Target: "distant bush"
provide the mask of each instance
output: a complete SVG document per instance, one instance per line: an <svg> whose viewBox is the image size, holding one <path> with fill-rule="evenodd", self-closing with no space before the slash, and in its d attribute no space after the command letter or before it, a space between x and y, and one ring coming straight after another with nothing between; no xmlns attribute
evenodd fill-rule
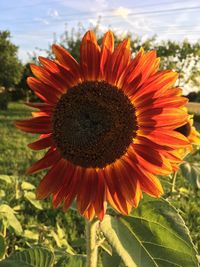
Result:
<svg viewBox="0 0 200 267"><path fill-rule="evenodd" d="M200 115L196 114L194 114L194 121L199 124L200 124ZM198 130L200 130L199 128Z"/></svg>
<svg viewBox="0 0 200 267"><path fill-rule="evenodd" d="M0 110L7 110L8 108L8 103L10 99L9 93L5 91L4 92L0 92Z"/></svg>
<svg viewBox="0 0 200 267"><path fill-rule="evenodd" d="M188 98L190 102L196 102L200 103L200 91L198 92L192 92L187 95L187 99Z"/></svg>

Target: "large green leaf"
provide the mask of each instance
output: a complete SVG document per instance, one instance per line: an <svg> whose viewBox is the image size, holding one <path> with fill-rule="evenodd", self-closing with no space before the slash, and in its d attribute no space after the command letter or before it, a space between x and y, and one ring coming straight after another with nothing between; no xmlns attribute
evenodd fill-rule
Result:
<svg viewBox="0 0 200 267"><path fill-rule="evenodd" d="M31 249L28 249L21 252L19 252L10 256L9 258L5 260L0 262L0 267L52 267L53 265L54 260L54 256L52 252L46 249L42 248L35 248Z"/></svg>
<svg viewBox="0 0 200 267"><path fill-rule="evenodd" d="M175 208L166 201L162 199L155 199L146 196L141 202L138 208L133 210L129 216L121 216L116 214L110 215L106 215L104 220L100 224L102 230L105 236L112 245L128 267L197 267L198 265L196 256L196 252L191 241L188 230L185 225L183 220L177 212Z"/></svg>
<svg viewBox="0 0 200 267"><path fill-rule="evenodd" d="M103 251L102 256L103 267L119 267L120 265L121 259L117 253L115 252L114 251L112 255L107 254L109 253L104 252Z"/></svg>
<svg viewBox="0 0 200 267"><path fill-rule="evenodd" d="M61 258L54 267L86 267L86 256L82 255L72 255L68 254L68 256Z"/></svg>
<svg viewBox="0 0 200 267"><path fill-rule="evenodd" d="M15 211L9 206L5 204L1 204L3 205L0 205L0 215L7 221L8 225L10 225L17 233L21 233L22 232L22 228L20 223L15 215Z"/></svg>
<svg viewBox="0 0 200 267"><path fill-rule="evenodd" d="M19 262L21 263L19 263L12 260L5 260L0 262L0 267L32 267L31 265L24 263Z"/></svg>

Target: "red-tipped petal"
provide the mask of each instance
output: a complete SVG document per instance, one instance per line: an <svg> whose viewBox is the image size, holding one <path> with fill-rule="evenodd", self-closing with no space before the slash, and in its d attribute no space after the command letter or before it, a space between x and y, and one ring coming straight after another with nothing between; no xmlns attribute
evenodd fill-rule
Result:
<svg viewBox="0 0 200 267"><path fill-rule="evenodd" d="M190 144L189 143L188 139L183 135L179 133L176 131L172 131L165 129L164 131L161 129L157 129L153 131L145 131L141 132L141 135L153 142L159 145L161 145L173 148L174 149L180 148L183 147L185 147Z"/></svg>
<svg viewBox="0 0 200 267"><path fill-rule="evenodd" d="M63 47L56 44L55 43L52 47L53 53L55 54L56 58L59 62L61 64L64 66L73 73L77 77L81 77L80 72L80 67L76 60L72 57L70 53L64 48Z"/></svg>
<svg viewBox="0 0 200 267"><path fill-rule="evenodd" d="M140 183L141 190L148 194L155 197L160 197L163 193L162 185L156 176L155 176L149 172L144 169L140 168L138 168L138 166L128 159L127 162L129 163L130 167L132 167L135 172L135 175L137 175Z"/></svg>
<svg viewBox="0 0 200 267"><path fill-rule="evenodd" d="M53 105L57 103L61 95L61 93L54 88L50 86L43 83L37 79L33 77L28 77L27 79L27 83L32 90L36 93L38 93L38 96L44 101L50 104L54 104Z"/></svg>
<svg viewBox="0 0 200 267"><path fill-rule="evenodd" d="M112 32L110 31L108 31L104 36L102 43L101 55L100 64L101 76L103 77L105 76L105 72L107 64L108 64L109 60L111 60L111 56L114 50L114 36Z"/></svg>
<svg viewBox="0 0 200 267"><path fill-rule="evenodd" d="M15 123L16 127L25 132L33 133L37 133L46 134L51 133L52 129L50 117L45 116L43 117L36 117L29 119L25 120L21 120L15 121Z"/></svg>
<svg viewBox="0 0 200 267"><path fill-rule="evenodd" d="M44 68L43 67L32 64L30 64L30 66L31 70L35 77L39 79L39 80L45 84L50 86L56 90L60 91L62 93L66 92L68 88L68 85L62 82L62 80L61 80L53 74L48 71Z"/></svg>
<svg viewBox="0 0 200 267"><path fill-rule="evenodd" d="M130 40L128 39L126 40L125 40L121 43L118 46L114 51L111 57L111 59L108 63L106 67L105 77L108 82L114 85L118 85L118 80L119 82L120 77L125 70L129 63L131 58L130 44Z"/></svg>
<svg viewBox="0 0 200 267"><path fill-rule="evenodd" d="M34 150L41 150L49 147L53 145L52 135L50 134L51 135L47 135L47 136L36 141L29 144L28 143L28 147Z"/></svg>
<svg viewBox="0 0 200 267"><path fill-rule="evenodd" d="M27 172L28 174L32 174L44 169L46 169L50 167L55 164L55 163L61 159L61 155L60 154L55 148L51 148L46 154L43 158L33 164L32 166L28 168Z"/></svg>
<svg viewBox="0 0 200 267"><path fill-rule="evenodd" d="M67 88L70 88L77 84L81 82L81 80L80 75L76 75L73 71L68 69L64 66L56 63L53 61L43 57L39 57L39 59L43 66L51 73L61 82L66 85Z"/></svg>
<svg viewBox="0 0 200 267"><path fill-rule="evenodd" d="M94 206L95 212L100 220L102 221L104 217L106 208L106 196L105 179L102 170L98 170L97 176L98 175L97 187L97 191L94 202Z"/></svg>
<svg viewBox="0 0 200 267"><path fill-rule="evenodd" d="M75 198L80 189L80 184L82 177L83 179L83 174L84 172L82 167L76 166L74 174L69 184L68 185L68 190L67 194L66 194L64 199L63 210L66 211L70 206L72 202Z"/></svg>
<svg viewBox="0 0 200 267"><path fill-rule="evenodd" d="M40 183L37 189L36 194L37 199L43 199L47 197L52 193L57 191L62 185L64 179L64 175L67 170L67 165L65 160L61 159L59 161L55 162L55 164L44 177Z"/></svg>
<svg viewBox="0 0 200 267"><path fill-rule="evenodd" d="M85 80L98 80L100 76L100 49L97 43L97 41L95 35L92 31L88 31L84 36L81 43L80 54L80 63L82 72Z"/></svg>
<svg viewBox="0 0 200 267"><path fill-rule="evenodd" d="M53 191L53 204L54 208L58 207L64 199L69 193L71 189L70 186L69 186L74 176L75 171L76 167L69 162L66 162L66 171L64 175L64 179L62 183L58 189Z"/></svg>
<svg viewBox="0 0 200 267"><path fill-rule="evenodd" d="M54 105L49 104L45 103L34 103L26 102L25 105L27 105L27 106L35 108L40 110L44 112L49 112L50 114L53 110Z"/></svg>

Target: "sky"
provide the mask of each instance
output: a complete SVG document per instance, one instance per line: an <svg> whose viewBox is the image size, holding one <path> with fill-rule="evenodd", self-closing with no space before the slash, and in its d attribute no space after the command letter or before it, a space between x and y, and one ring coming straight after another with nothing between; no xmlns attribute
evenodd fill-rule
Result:
<svg viewBox="0 0 200 267"><path fill-rule="evenodd" d="M73 27L77 29L79 22L87 29L93 25L95 25L101 16L100 30L104 33L107 29L111 29L122 35L130 32L135 36L141 36L144 40L156 34L158 41L168 39L180 41L186 38L193 42L197 41L200 37L200 0L145 0L141 1L135 0L45 0L34 0L30 1L24 0L0 0L0 30L8 30L11 32L12 42L19 46L19 57L24 63L29 60L29 55L37 48L44 50L48 48L54 41L59 39L66 29L70 31ZM46 53L40 50L41 55Z"/></svg>

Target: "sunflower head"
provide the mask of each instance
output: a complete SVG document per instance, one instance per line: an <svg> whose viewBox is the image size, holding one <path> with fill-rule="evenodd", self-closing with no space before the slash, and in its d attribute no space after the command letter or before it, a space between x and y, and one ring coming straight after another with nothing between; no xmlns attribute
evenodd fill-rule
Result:
<svg viewBox="0 0 200 267"><path fill-rule="evenodd" d="M176 129L176 131L177 131L184 135L188 140L190 144L191 145L184 148L180 149L179 148L179 153L181 156L183 158L193 151L194 147L200 147L200 133L198 132L193 124L194 123L192 114L188 118L187 122L182 126Z"/></svg>
<svg viewBox="0 0 200 267"><path fill-rule="evenodd" d="M95 35L92 31L88 31L83 37L80 48L80 62L76 61L64 47L57 45L53 45L55 60L39 57L41 66L31 65L32 71L35 77L28 77L28 85L42 101L42 103L27 103L31 106L40 110L33 113L33 118L16 122L16 126L26 132L40 134L39 139L28 145L31 149L37 150L49 148L44 157L29 168L27 173L34 173L43 169L48 169L37 190L37 197L41 199L52 195L53 206L56 207L62 204L65 211L75 199L79 212L87 218L92 219L96 214L99 219L103 219L107 202L122 214L128 214L132 207L137 207L143 192L158 198L162 193L162 186L156 176L170 174L182 159L176 151L189 145L187 136L190 131L187 126L188 115L183 106L188 102L181 94L181 89L173 86L177 78L177 73L169 70L159 71L159 59L154 51L145 52L141 48L135 58L131 58L130 40L125 40L115 48L113 33L109 30L104 36L101 46L98 45Z"/></svg>

